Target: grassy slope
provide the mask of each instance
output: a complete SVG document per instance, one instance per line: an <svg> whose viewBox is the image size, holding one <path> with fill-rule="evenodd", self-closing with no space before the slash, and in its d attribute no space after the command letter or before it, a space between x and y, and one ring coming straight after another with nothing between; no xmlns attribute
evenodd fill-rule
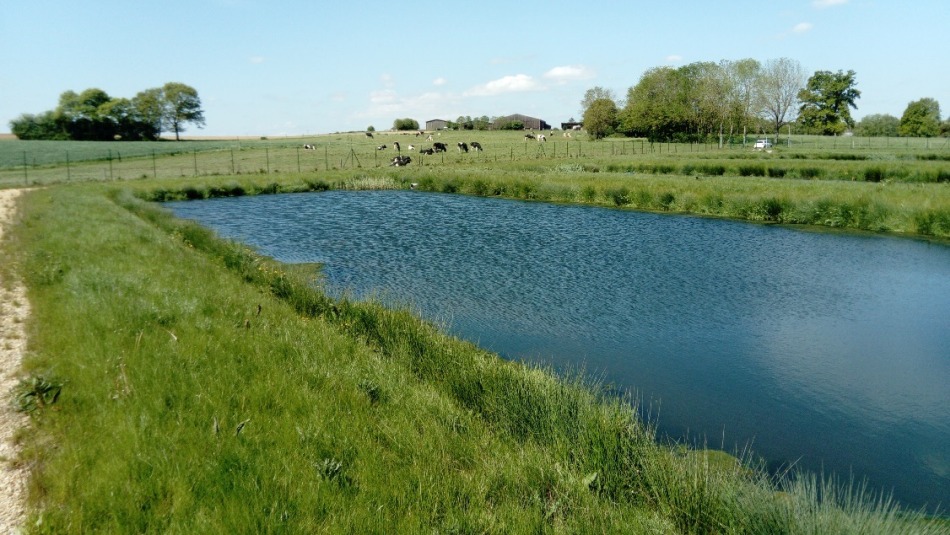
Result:
<svg viewBox="0 0 950 535"><path fill-rule="evenodd" d="M174 221L130 196L95 185L33 191L23 200L22 221L2 250L27 281L34 310L28 371L65 383L59 402L34 413L34 428L24 439L28 460L37 463L30 496L41 524L30 523L36 532L239 532L581 532L902 532L908 527L894 511L843 496L844 510L829 499L834 489L809 480L782 483L780 493L762 476L730 462L716 468L706 455L686 455L657 446L627 406L600 397L589 387L557 380L545 372L505 362L466 343L451 339L405 313L363 304L332 301L308 286L312 274L295 272L216 239L203 229ZM940 533L939 526L917 523L912 526Z"/></svg>

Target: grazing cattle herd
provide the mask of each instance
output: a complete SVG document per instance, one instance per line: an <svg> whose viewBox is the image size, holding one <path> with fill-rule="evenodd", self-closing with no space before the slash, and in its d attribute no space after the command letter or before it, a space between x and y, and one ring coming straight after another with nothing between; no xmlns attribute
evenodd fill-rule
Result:
<svg viewBox="0 0 950 535"><path fill-rule="evenodd" d="M418 151L420 155L430 156L441 152L445 153L449 149L445 142L433 142L433 134L428 134L425 140L432 142L431 147L423 148L412 144L408 144L408 151ZM392 148L398 154L390 160L390 165L398 167L408 165L411 161L411 157L401 155L401 147L399 141L392 141ZM477 141L468 142L458 141L457 146L459 153L478 152L484 152L483 146ZM546 136L541 133L536 134L532 131L527 131L524 135L524 141L535 140L539 142L547 142ZM316 150L316 145L307 143L301 146L306 150ZM389 145L384 143L375 147L377 152L388 149ZM414 133L416 137L426 135L425 131L420 130ZM367 138L374 138L373 132L368 131L364 133ZM562 136L566 138L572 138L571 132L563 132ZM555 135L555 131L551 131L550 135ZM579 130L576 126L573 130ZM441 135L440 131L435 135Z"/></svg>

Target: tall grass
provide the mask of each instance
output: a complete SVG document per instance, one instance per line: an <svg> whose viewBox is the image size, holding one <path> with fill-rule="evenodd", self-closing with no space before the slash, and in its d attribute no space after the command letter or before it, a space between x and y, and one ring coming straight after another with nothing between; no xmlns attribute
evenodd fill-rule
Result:
<svg viewBox="0 0 950 535"><path fill-rule="evenodd" d="M690 532L797 533L816 532L940 532L940 525L885 503L879 504L845 486L823 481L819 498L806 478L774 480L734 459L714 462L715 455L660 446L628 400L608 395L582 377L558 377L545 370L510 362L447 335L407 311L387 309L378 304L331 299L319 290L319 275L310 269L291 269L137 199L133 191L88 187L63 187L29 192L23 201L21 221L2 250L27 282L36 313L30 321L31 352L25 373L52 377L64 386L55 404L34 412L25 461L36 466L31 486L32 530L43 533L100 532ZM524 182L513 189L548 196L537 183Z"/></svg>

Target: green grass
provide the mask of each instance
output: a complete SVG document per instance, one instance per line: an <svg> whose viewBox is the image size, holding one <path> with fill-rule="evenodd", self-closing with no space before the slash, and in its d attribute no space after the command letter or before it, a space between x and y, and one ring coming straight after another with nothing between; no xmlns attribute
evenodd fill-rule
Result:
<svg viewBox="0 0 950 535"><path fill-rule="evenodd" d="M5 273L24 278L34 312L28 324L31 351L23 372L62 389L31 410L32 426L22 438L26 461L32 465L29 531L40 533L129 532L195 533L427 532L874 533L946 533L945 526L876 499L858 486L819 481L810 476L776 480L732 457L659 445L633 406L579 377L558 377L545 370L506 361L444 333L406 311L327 297L319 288L319 273L313 266L285 267L191 223L179 221L139 197L173 197L196 184L184 181L153 181L122 185L63 186L31 191L21 198L19 221L2 245ZM412 177L432 187L496 188L527 197L553 198L601 184L496 181L489 176L409 177L401 171L392 176L337 176L319 187L398 187ZM306 178L282 177L271 190L314 189ZM249 192L262 185L234 177L221 180ZM670 189L674 205L685 194Z"/></svg>

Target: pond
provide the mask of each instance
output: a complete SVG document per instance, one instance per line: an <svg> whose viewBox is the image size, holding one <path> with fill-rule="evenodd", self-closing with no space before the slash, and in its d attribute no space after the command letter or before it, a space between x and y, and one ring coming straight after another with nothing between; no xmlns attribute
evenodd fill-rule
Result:
<svg viewBox="0 0 950 535"><path fill-rule="evenodd" d="M415 192L332 192L229 198L167 204L177 216L193 219L285 263L323 262L329 292L410 305L424 317L507 358L545 364L559 370L579 370L612 387L635 393L664 436L730 451L750 449L775 471L787 466L867 481L871 490L890 492L902 503L911 507L950 505L950 247L910 239L808 231L714 219Z"/></svg>

